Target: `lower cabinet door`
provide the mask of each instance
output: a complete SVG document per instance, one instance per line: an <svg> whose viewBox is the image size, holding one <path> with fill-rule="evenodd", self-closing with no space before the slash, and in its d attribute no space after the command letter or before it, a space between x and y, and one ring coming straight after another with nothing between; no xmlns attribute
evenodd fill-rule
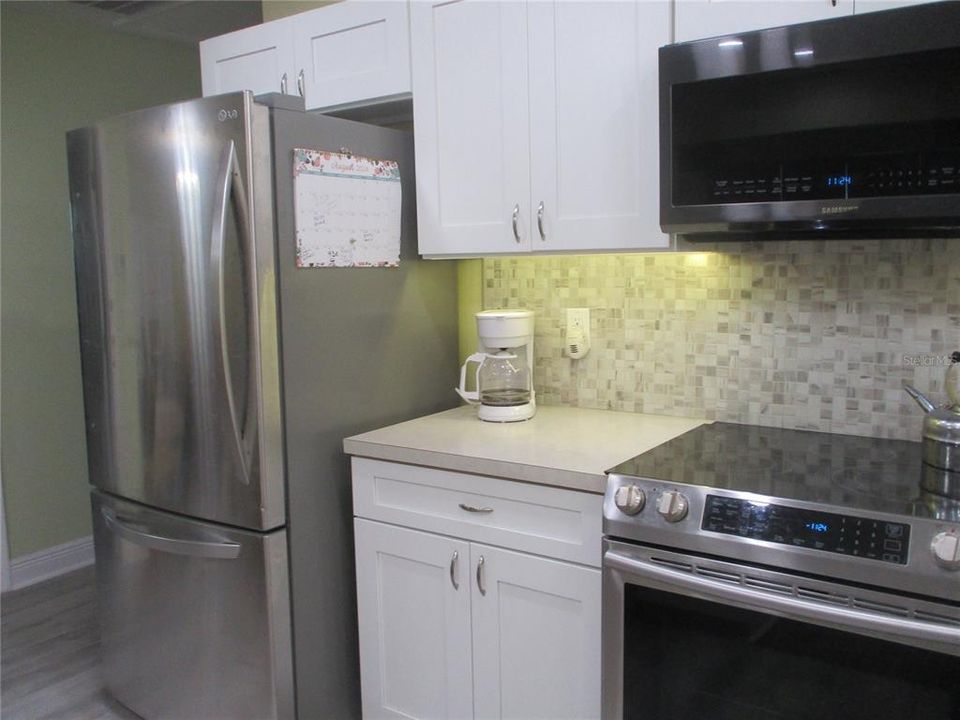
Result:
<svg viewBox="0 0 960 720"><path fill-rule="evenodd" d="M440 536L356 518L355 529L363 718L473 718L471 675L470 590L469 543Z"/></svg>
<svg viewBox="0 0 960 720"><path fill-rule="evenodd" d="M600 717L601 570L500 549L473 543L471 547L472 626L474 661L474 710L476 719L499 718L547 719L574 718L581 720Z"/></svg>

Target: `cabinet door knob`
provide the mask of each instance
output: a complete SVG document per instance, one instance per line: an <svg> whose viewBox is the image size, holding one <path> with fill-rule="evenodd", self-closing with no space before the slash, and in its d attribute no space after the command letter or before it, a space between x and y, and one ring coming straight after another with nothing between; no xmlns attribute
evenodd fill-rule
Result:
<svg viewBox="0 0 960 720"><path fill-rule="evenodd" d="M303 98L305 94L304 85L304 71L305 70L301 69L298 74L297 79L297 86L299 94Z"/></svg>
<svg viewBox="0 0 960 720"><path fill-rule="evenodd" d="M459 590L459 584L456 578L457 573L456 569L457 567L459 554L458 551L454 551L450 563L450 567L449 569L451 582L455 590Z"/></svg>
<svg viewBox="0 0 960 720"><path fill-rule="evenodd" d="M546 240L544 228L544 202L540 201L538 208L537 217L537 222L540 236L542 241Z"/></svg>
<svg viewBox="0 0 960 720"><path fill-rule="evenodd" d="M282 75L280 85L280 93L287 94L288 77L286 71Z"/></svg>
<svg viewBox="0 0 960 720"><path fill-rule="evenodd" d="M513 233L515 237L517 243L521 243L521 238L519 232L518 220L520 211L519 204L516 204L513 210L512 215L512 225Z"/></svg>
<svg viewBox="0 0 960 720"><path fill-rule="evenodd" d="M483 577L484 557L481 555L478 561L476 575L476 579L478 588L482 596L486 596L486 591L483 584Z"/></svg>

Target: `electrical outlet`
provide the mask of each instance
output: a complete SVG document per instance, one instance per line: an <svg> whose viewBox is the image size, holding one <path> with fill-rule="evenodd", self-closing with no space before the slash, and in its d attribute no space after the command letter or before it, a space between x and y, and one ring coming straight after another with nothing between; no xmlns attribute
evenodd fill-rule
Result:
<svg viewBox="0 0 960 720"><path fill-rule="evenodd" d="M590 348L590 313L589 308L567 308L567 315L566 340L565 342L566 354L573 359L579 359L586 355Z"/></svg>

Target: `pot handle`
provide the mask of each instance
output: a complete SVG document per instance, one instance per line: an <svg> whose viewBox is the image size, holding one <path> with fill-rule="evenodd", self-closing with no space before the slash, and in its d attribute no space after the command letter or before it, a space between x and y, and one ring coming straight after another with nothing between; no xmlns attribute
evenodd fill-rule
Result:
<svg viewBox="0 0 960 720"><path fill-rule="evenodd" d="M480 365L487 357L487 353L472 353L465 361L460 370L460 380L459 387L454 389L460 397L467 402L475 405L480 403L479 387ZM477 363L477 368L475 376L475 391L467 391L465 386L467 365L472 362Z"/></svg>

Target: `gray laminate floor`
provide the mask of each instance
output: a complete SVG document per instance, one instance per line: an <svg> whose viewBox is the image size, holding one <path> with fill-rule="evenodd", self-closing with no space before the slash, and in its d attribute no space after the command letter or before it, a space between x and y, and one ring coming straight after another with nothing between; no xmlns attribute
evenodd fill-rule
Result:
<svg viewBox="0 0 960 720"><path fill-rule="evenodd" d="M2 623L0 627L0 716L5 720L138 720L138 717L113 701L103 692L99 674L98 635L95 613L94 571L92 566L23 589L4 594L0 600Z"/></svg>

